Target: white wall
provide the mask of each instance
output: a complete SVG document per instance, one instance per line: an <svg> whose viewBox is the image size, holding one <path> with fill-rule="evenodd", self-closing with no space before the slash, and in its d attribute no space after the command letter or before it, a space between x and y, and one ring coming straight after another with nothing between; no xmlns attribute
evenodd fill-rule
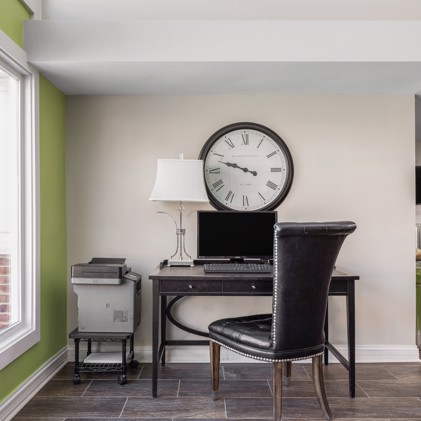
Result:
<svg viewBox="0 0 421 421"><path fill-rule="evenodd" d="M414 97L408 96L104 96L68 97L68 121L67 170L69 265L87 261L94 256L123 256L132 269L143 275L142 322L136 336L136 347L142 350L145 358L150 358L151 334L151 283L147 277L160 260L172 254L175 244L174 224L169 217L155 213L159 210L175 210L174 206L148 200L153 185L157 158L176 158L181 151L186 158L196 158L208 137L224 125L240 121L251 121L265 125L276 131L288 144L294 160L295 175L290 194L278 209L279 221L330 220L350 219L357 223L358 230L347 239L336 266L361 276L356 286L356 322L357 358L361 360L416 358L415 335L415 237L414 174L415 158ZM178 317L195 327L205 329L210 321L223 316L266 311L270 311L270 298L206 298L196 297L186 300L179 309ZM334 343L346 344L343 298L331 298L331 335ZM195 256L195 210L212 207L187 205L187 249ZM77 326L77 302L69 281L68 318L69 331ZM190 337L186 333L174 330L173 335L178 338Z"/></svg>

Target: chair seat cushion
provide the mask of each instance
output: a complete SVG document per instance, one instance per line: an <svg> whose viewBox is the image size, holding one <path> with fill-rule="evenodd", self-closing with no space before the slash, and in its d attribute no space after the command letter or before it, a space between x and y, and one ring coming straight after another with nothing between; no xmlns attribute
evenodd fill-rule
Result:
<svg viewBox="0 0 421 421"><path fill-rule="evenodd" d="M216 321L209 325L209 332L225 337L234 341L238 341L246 345L267 350L271 348L272 343L271 338L271 334L272 314L264 314L262 315L256 315L234 318L223 319Z"/></svg>
<svg viewBox="0 0 421 421"><path fill-rule="evenodd" d="M324 343L317 346L290 350L274 350L271 336L272 314L261 314L234 318L228 318L215 321L209 325L209 338L234 351L252 358L268 361L288 361L298 359L308 358L322 353L324 349Z"/></svg>

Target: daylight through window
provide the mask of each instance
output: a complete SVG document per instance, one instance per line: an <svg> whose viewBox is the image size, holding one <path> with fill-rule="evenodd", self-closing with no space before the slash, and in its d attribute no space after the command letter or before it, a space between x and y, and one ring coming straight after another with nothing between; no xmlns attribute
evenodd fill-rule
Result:
<svg viewBox="0 0 421 421"><path fill-rule="evenodd" d="M19 105L19 81L0 66L0 192L1 196L0 201L0 332L20 321L20 309L18 273L19 247L18 235L19 231L19 181L18 177L19 169L19 122L20 118Z"/></svg>

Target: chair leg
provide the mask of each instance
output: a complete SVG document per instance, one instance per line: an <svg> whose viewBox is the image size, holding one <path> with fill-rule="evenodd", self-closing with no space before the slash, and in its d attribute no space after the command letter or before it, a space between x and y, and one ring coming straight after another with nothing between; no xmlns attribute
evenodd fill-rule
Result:
<svg viewBox="0 0 421 421"><path fill-rule="evenodd" d="M313 382L315 390L319 403L324 415L327 420L332 420L333 418L327 399L325 391L324 380L323 376L322 355L320 355L312 358L312 362Z"/></svg>
<svg viewBox="0 0 421 421"><path fill-rule="evenodd" d="M291 384L291 377L292 365L291 361L288 361L283 363L283 384L286 386L290 386Z"/></svg>
<svg viewBox="0 0 421 421"><path fill-rule="evenodd" d="M210 341L210 362L211 372L212 388L214 400L216 398L215 394L219 389L219 382L220 360L220 346L217 342Z"/></svg>
<svg viewBox="0 0 421 421"><path fill-rule="evenodd" d="M282 370L283 362L274 362L273 365L273 421L281 421L282 417Z"/></svg>

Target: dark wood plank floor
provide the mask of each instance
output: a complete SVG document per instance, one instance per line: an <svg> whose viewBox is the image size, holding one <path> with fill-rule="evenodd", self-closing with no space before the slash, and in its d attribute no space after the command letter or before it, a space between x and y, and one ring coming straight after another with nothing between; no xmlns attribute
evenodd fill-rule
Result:
<svg viewBox="0 0 421 421"><path fill-rule="evenodd" d="M222 364L220 393L217 400L212 399L208 364L168 364L160 369L159 377L158 398L151 398L151 364L141 364L136 369L130 368L127 385L118 385L116 373L82 373L81 385L73 385L73 364L69 364L54 377L20 412L14 419L18 421L40 420L49 421L77 421L156 420L190 419L211 420L222 420L271 419L271 364L250 363L246 364ZM357 365L357 382L356 399L348 396L347 372L340 364L331 364L325 368L326 391L335 420L392 420L421 421L421 367L421 363L361 364ZM323 417L315 396L311 380L311 364L293 363L292 384L284 389L284 416L286 420L319 420Z"/></svg>

